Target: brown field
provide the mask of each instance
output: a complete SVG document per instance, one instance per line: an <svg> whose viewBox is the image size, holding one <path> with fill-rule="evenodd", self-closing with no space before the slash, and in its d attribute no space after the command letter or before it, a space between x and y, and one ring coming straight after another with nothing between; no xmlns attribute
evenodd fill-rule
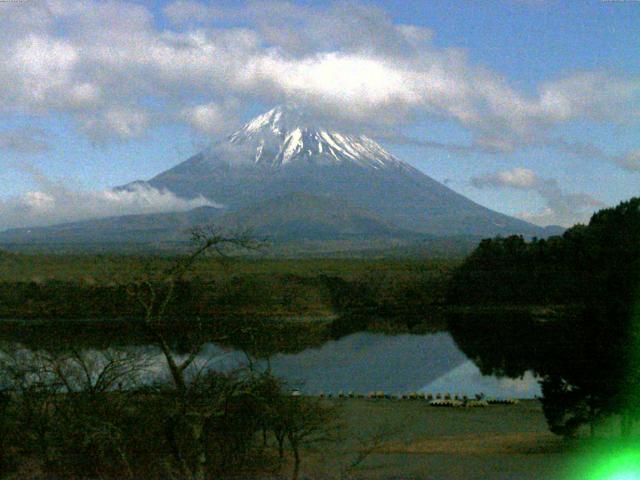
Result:
<svg viewBox="0 0 640 480"><path fill-rule="evenodd" d="M570 472L573 455L572 450L561 438L549 433L538 401L526 400L515 406L496 405L483 408L434 408L421 401L375 400L352 399L342 401L342 441L337 444L319 444L307 453L307 458L303 461L302 478L317 479L424 479L440 480L479 479L565 479ZM360 453L369 452L366 458L356 465Z"/></svg>

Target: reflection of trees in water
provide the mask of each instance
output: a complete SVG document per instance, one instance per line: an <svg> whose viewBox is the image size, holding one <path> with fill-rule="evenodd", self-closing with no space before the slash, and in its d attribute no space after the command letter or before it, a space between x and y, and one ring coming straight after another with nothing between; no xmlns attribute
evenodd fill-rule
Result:
<svg viewBox="0 0 640 480"><path fill-rule="evenodd" d="M520 377L532 369L535 373L540 373L539 369L548 353L544 349L550 345L544 340L547 333L547 324L534 318L531 314L520 312L499 312L495 311L490 313L473 312L463 313L450 313L448 319L449 330L456 344L465 355L476 364L484 375L506 376L512 378Z"/></svg>
<svg viewBox="0 0 640 480"><path fill-rule="evenodd" d="M146 377L157 367L159 351L141 347L76 350L30 350L12 342L0 345L0 474L18 470L27 462L44 476L59 478L89 477L100 478L202 478L193 466L199 465L198 452L206 454L205 475L265 474L281 468L276 439L284 432L286 443L281 443L280 449L290 448L298 466L302 454L301 445L323 438L336 413L316 400L290 396L287 386L268 372L236 369L222 373L211 370L221 359L220 355L200 355L185 371L185 390L178 394L166 372L150 383ZM197 414L202 421L197 423L203 427L194 439L192 417ZM186 356L177 354L176 361L180 365Z"/></svg>
<svg viewBox="0 0 640 480"><path fill-rule="evenodd" d="M141 378L149 369L149 357L140 355L140 351L105 348L98 351L64 350L62 346L48 343L49 350L8 349L0 359L0 374L13 399L2 417L3 435L2 453L10 446L28 447L32 440L39 447L35 453L45 477L136 478L176 478L197 480L254 469L263 472L277 466L266 442L268 431L274 432L277 421L286 417L285 429L295 460L294 479L300 463L301 427L308 433L323 430L330 422L329 410L315 400L295 399L299 408L293 411L289 408L267 415L267 404L278 404L280 398L290 399L283 385L268 372L240 371L220 373L210 369L207 361L201 361L201 346L212 333L219 342L229 342L242 349L249 358L272 355L274 351L286 348L304 348L287 336L256 333L259 322L240 323L210 322L207 333L197 317L177 340L169 334L182 326L172 321L167 309L184 285L183 280L198 258L212 251L222 256L227 246L249 248L253 241L245 236L227 236L213 229L195 229L193 233L194 249L164 270L152 269L127 284L129 295L143 310L143 317L121 322L120 326L141 335L161 352L152 363L164 365L167 375L166 381L142 388ZM155 451L154 460L139 457L141 447ZM262 446L255 441L260 430L264 433ZM175 345L185 348L184 355L174 349ZM143 465L144 471L133 471ZM2 470L7 467L3 457ZM159 469L154 474L149 467Z"/></svg>
<svg viewBox="0 0 640 480"><path fill-rule="evenodd" d="M562 237L527 242L521 237L485 240L453 276L448 299L464 305L471 314L454 317L450 322L451 330L459 346L483 371L514 376L529 368L542 376L543 407L551 430L557 434L574 435L582 424L590 424L592 434L597 420L613 415L621 415L621 434L629 436L634 421L639 418L640 334L640 198L635 198L616 207L595 213L588 226L579 225L566 231ZM554 307L555 315L544 314L536 321L528 305L562 305ZM522 304L523 315L506 314L505 304ZM495 306L496 315L481 315L482 310Z"/></svg>
<svg viewBox="0 0 640 480"><path fill-rule="evenodd" d="M178 353L185 353L209 343L214 343L236 349L252 348L267 354L271 352L295 353L304 349L320 345L328 339L328 330L329 321L319 320L256 319L256 318L235 317L233 318L205 319L198 320L181 319L158 325L171 348ZM0 339L9 342L19 343L31 349L62 350L73 348L102 350L111 347L146 346L154 343L153 338L136 320L90 320L84 321L63 320L59 321L26 322L3 321L0 327Z"/></svg>
<svg viewBox="0 0 640 480"><path fill-rule="evenodd" d="M446 331L446 321L442 312L436 311L424 323L424 317L411 316L388 318L370 314L347 314L329 319L296 319L241 317L231 317L212 319L178 319L158 325L172 350L180 354L186 353L210 343L247 352L258 358L267 358L278 353L295 354L310 348L316 348L331 340L337 340L353 333L371 331L393 335L410 333L421 334ZM62 320L58 321L4 321L0 323L0 340L17 343L34 350L43 349L51 351L74 349L90 349L101 350L113 347L147 346L154 343L153 338L136 320L89 320L85 321Z"/></svg>

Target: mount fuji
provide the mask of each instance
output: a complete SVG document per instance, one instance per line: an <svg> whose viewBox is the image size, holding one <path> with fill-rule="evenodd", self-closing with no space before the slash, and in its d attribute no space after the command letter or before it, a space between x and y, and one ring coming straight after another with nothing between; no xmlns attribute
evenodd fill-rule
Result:
<svg viewBox="0 0 640 480"><path fill-rule="evenodd" d="M241 215L246 218L250 212L263 209L264 203L279 198L284 205L303 194L316 210L326 204L328 214L339 215L342 210L358 209L361 216L375 217L390 228L441 236L459 235L540 234L542 229L526 222L490 210L471 201L394 156L373 140L363 135L348 135L317 126L299 110L290 106L279 106L255 118L224 140L146 182L149 186L170 191L188 198L202 195L223 205L228 212L249 209ZM276 201L270 208L279 208Z"/></svg>
<svg viewBox="0 0 640 480"><path fill-rule="evenodd" d="M196 222L205 221L227 227L250 228L255 234L283 241L321 241L344 240L367 242L380 240L408 242L426 238L459 236L474 237L515 234L531 236L548 236L555 229L545 229L486 208L457 193L391 154L375 141L364 135L345 134L320 125L298 108L284 104L250 120L239 130L181 163L147 181L137 181L117 188L132 189L144 186L170 191L183 198L207 197L216 207L202 207L192 212L130 216L86 221L52 227L9 231L0 234L0 241L36 241L40 238L58 238L67 241L140 241L177 240L184 229Z"/></svg>

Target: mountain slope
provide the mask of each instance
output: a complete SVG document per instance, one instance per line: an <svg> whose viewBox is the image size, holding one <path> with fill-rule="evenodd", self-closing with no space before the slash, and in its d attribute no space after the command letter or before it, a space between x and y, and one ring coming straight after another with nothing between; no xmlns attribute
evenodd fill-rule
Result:
<svg viewBox="0 0 640 480"><path fill-rule="evenodd" d="M262 238L282 240L311 240L385 238L420 238L415 232L400 230L370 212L327 198L322 198L299 192L294 192L267 200L259 205L245 208L225 214L219 209L211 207L202 207L186 212L122 216L76 222L47 227L13 229L0 233L0 242L9 243L21 242L44 243L53 241L78 243L89 242L125 242L140 241L148 243L185 240L189 230L196 225L214 223L218 226L231 230L250 230L253 234Z"/></svg>
<svg viewBox="0 0 640 480"><path fill-rule="evenodd" d="M157 244L184 240L188 229L197 224L214 223L222 227L252 229L256 235L282 242L317 242L343 241L359 243L357 249L403 245L435 237L479 238L488 236L518 234L543 237L558 233L558 229L544 229L483 207L462 196L397 158L366 136L341 133L317 124L295 107L281 106L255 118L238 131L185 161L147 181L139 181L117 188L128 189L140 184L171 191L181 197L192 198L204 195L223 208L199 208L190 212L127 216L85 221L43 228L18 229L0 233L0 244L13 245L104 243L138 243Z"/></svg>
<svg viewBox="0 0 640 480"><path fill-rule="evenodd" d="M14 244L42 244L61 243L76 244L112 242L156 243L166 241L182 241L188 238L187 231L196 225L214 223L221 215L220 210L212 207L200 207L188 212L165 213L121 216L81 221L45 227L11 229L0 233L0 243L7 245Z"/></svg>
<svg viewBox="0 0 640 480"><path fill-rule="evenodd" d="M324 198L294 191L293 193L278 196L261 203L232 212L220 218L218 223L230 229L248 228L256 235L277 240L327 240L381 238L419 238L415 232L402 230L389 224L377 216L367 211L330 198Z"/></svg>
<svg viewBox="0 0 640 480"><path fill-rule="evenodd" d="M371 212L399 228L434 235L489 235L519 233L527 235L542 235L542 229L526 222L492 211L475 203L434 180L408 164L396 158L368 137L342 134L309 124L303 115L290 107L278 107L254 119L233 135L171 169L160 174L147 182L152 187L168 189L181 196L191 198L201 194L233 210L258 205L266 199L301 191L315 196L342 201Z"/></svg>

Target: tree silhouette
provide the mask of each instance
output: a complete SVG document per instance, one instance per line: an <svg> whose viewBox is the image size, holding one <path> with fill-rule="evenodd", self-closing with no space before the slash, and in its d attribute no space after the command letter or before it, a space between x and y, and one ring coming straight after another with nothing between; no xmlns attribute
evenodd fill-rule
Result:
<svg viewBox="0 0 640 480"><path fill-rule="evenodd" d="M481 366L483 372L517 376L530 369L542 377L543 408L551 430L562 435L573 435L583 423L591 423L591 432L600 417L616 414L622 416L622 434L629 434L633 420L638 416L640 366L640 197L614 207L596 212L587 226L579 225L566 231L561 237L527 242L521 237L498 238L484 241L453 276L448 295L449 302L475 307L501 307L492 312L492 321L474 322L466 318L452 318L451 329L455 339L464 351ZM515 305L521 305L518 315L504 313Z"/></svg>

